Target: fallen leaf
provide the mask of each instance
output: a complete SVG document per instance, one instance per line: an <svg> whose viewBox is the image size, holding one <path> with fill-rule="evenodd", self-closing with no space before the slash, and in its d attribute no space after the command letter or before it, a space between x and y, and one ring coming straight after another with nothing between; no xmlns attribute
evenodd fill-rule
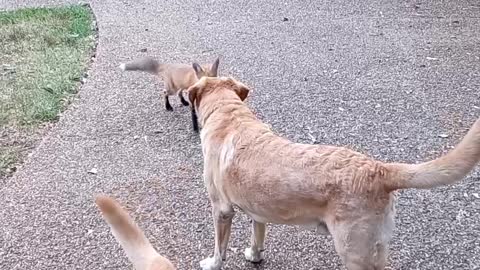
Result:
<svg viewBox="0 0 480 270"><path fill-rule="evenodd" d="M98 172L99 171L95 168L93 168L87 172L90 174L97 174Z"/></svg>

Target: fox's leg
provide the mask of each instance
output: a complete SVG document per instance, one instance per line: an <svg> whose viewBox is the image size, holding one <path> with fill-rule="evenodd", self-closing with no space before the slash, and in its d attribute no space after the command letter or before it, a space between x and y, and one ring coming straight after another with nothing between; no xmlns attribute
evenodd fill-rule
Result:
<svg viewBox="0 0 480 270"><path fill-rule="evenodd" d="M164 98L165 102L165 107L167 111L173 111L173 109L169 101L169 97L168 94L165 94Z"/></svg>
<svg viewBox="0 0 480 270"><path fill-rule="evenodd" d="M167 111L173 111L173 109L169 101L169 95L171 94L172 90L172 89L171 85L166 82L165 83L165 88L164 95L165 107Z"/></svg>
<svg viewBox="0 0 480 270"><path fill-rule="evenodd" d="M182 104L182 105L187 106L191 105L188 103L190 102L187 102L184 98L182 92L183 94L183 90L179 90L178 92L178 96Z"/></svg>

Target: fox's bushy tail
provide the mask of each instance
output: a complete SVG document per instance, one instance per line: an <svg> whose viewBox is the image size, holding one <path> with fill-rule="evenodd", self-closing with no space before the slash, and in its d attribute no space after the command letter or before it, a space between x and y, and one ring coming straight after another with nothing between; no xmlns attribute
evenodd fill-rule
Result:
<svg viewBox="0 0 480 270"><path fill-rule="evenodd" d="M129 62L120 64L120 69L124 71L142 71L147 72L152 74L156 74L160 71L159 70L161 64L156 60L150 57L146 57L138 59Z"/></svg>

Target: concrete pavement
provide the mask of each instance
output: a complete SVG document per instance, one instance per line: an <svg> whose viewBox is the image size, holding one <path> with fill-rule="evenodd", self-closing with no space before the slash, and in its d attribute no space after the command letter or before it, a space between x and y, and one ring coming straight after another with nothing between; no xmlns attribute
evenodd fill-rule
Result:
<svg viewBox="0 0 480 270"><path fill-rule="evenodd" d="M167 62L209 62L221 55L220 73L233 75L254 87L248 102L260 117L280 133L298 142L311 142L312 136L321 143L347 145L383 160L416 162L435 157L456 143L480 114L480 4L470 0L448 1L347 1L145 1L94 0L90 2L98 21L99 37L96 62L92 64L87 83L82 88L78 97L20 170L0 190L0 269L128 269L130 265L93 204L93 195L97 193L113 194L127 207L160 252L168 257L181 269L198 269L198 262L213 251L213 228L210 216L210 207L201 177L202 159L199 138L191 130L188 110L175 101L174 112L166 112L162 104L160 85L148 74L120 72L117 67L120 62L147 54ZM403 191L398 202L397 226L391 248L390 269L480 269L480 177L478 169L472 176L453 186L426 191ZM234 220L233 233L225 269L342 269L330 238L293 227L271 225L267 238L266 261L260 266L254 266L244 261L242 252L249 241L249 224L245 214L239 213ZM57 1L30 0L0 2L1 9L23 6L52 5L76 1ZM87 174L93 167L99 172L95 175Z"/></svg>

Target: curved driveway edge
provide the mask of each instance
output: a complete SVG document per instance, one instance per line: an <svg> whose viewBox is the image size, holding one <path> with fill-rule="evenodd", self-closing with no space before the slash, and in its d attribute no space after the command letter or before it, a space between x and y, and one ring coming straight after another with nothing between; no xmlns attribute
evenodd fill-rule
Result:
<svg viewBox="0 0 480 270"><path fill-rule="evenodd" d="M161 98L161 85L148 74L120 72L117 67L120 62L146 54L171 62L208 62L221 55L220 73L233 75L254 87L248 101L260 117L280 133L299 142L311 142L311 138L325 144L348 145L383 160L416 162L436 156L456 143L480 114L480 6L474 1L364 1L360 4L349 1L181 1L130 1L96 0L90 2L98 22L99 42L88 80L74 102L20 170L0 190L0 269L127 269L131 267L94 205L93 195L99 193L112 194L126 206L155 246L181 269L198 269L198 262L212 252L213 230L208 199L201 180L202 159L199 138L191 131L188 110L177 103L172 104L175 112L165 112ZM391 269L480 269L480 235L479 170L458 185L427 191L402 191L398 204L397 227L392 244ZM294 227L271 226L267 238L266 261L258 268L244 261L243 250L249 241L249 223L244 214L239 213L235 219L226 269L342 269L330 238ZM77 1L5 1L0 3L0 9L29 5L72 3ZM97 174L87 173L95 167Z"/></svg>

